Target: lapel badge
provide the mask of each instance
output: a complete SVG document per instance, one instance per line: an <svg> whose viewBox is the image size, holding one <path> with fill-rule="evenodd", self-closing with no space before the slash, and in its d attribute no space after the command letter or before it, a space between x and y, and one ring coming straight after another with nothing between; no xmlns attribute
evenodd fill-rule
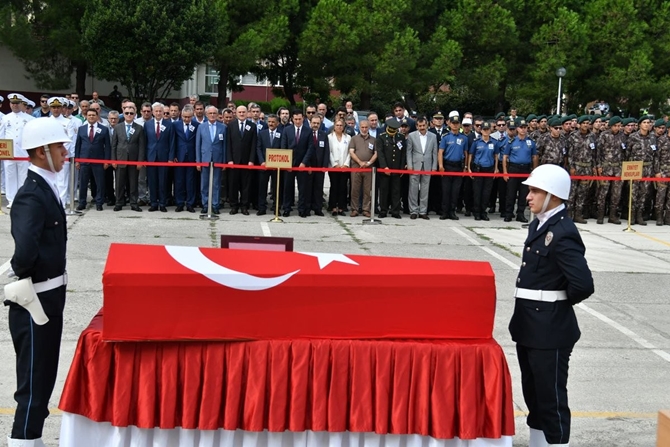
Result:
<svg viewBox="0 0 670 447"><path fill-rule="evenodd" d="M549 231L546 236L545 239L545 246L549 246L553 239L553 233L550 231Z"/></svg>

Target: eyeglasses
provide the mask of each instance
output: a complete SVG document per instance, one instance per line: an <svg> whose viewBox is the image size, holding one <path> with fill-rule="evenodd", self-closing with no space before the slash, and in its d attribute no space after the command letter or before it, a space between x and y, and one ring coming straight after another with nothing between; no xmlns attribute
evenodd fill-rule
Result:
<svg viewBox="0 0 670 447"><path fill-rule="evenodd" d="M71 96L71 99L74 100L78 100L78 96Z"/></svg>
<svg viewBox="0 0 670 447"><path fill-rule="evenodd" d="M135 112L129 111L124 112L125 115L135 115Z"/></svg>
<svg viewBox="0 0 670 447"><path fill-rule="evenodd" d="M560 126L556 126L552 128L555 130L560 130L563 128Z"/></svg>
<svg viewBox="0 0 670 447"><path fill-rule="evenodd" d="M311 111L306 111L306 114L314 114L317 112Z"/></svg>
<svg viewBox="0 0 670 447"><path fill-rule="evenodd" d="M40 100L40 103L47 103L47 100Z"/></svg>
<svg viewBox="0 0 670 447"><path fill-rule="evenodd" d="M474 127L479 128L483 127L482 126L481 124L475 124Z"/></svg>

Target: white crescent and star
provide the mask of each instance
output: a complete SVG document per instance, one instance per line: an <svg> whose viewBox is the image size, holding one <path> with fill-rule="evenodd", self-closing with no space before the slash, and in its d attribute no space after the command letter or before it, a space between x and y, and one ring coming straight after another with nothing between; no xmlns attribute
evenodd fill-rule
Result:
<svg viewBox="0 0 670 447"><path fill-rule="evenodd" d="M213 261L205 256L198 247L165 246L166 251L173 259L186 268L203 276L219 284L233 289L245 291L261 291L275 287L283 283L299 272L299 269L289 273L275 277L259 277L225 267ZM359 264L342 254L334 254L301 252L300 254L317 257L320 269L322 269L333 262L340 262L355 265Z"/></svg>

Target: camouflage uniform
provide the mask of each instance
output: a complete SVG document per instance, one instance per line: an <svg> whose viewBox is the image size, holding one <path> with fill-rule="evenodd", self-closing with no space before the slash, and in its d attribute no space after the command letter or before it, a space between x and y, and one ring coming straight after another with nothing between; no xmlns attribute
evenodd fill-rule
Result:
<svg viewBox="0 0 670 447"><path fill-rule="evenodd" d="M594 160L596 149L595 140L592 133L581 134L578 130L570 134L567 147L568 151L568 167L572 175L585 176L593 175L594 164ZM573 220L577 223L586 223L583 216L590 184L589 180L572 181L569 203L569 208L574 214Z"/></svg>
<svg viewBox="0 0 670 447"><path fill-rule="evenodd" d="M628 139L627 146L626 157L628 161L643 161L642 177L651 177L653 172L653 164L657 141L655 135L651 132L644 136L638 131L631 134ZM651 188L651 182L634 181L633 186L633 210L636 214L635 223L642 225L647 225L643 217L645 202Z"/></svg>
<svg viewBox="0 0 670 447"><path fill-rule="evenodd" d="M550 131L548 130L542 131L542 130L538 128L530 133L529 136L532 140L536 142L536 146L541 138L550 136Z"/></svg>
<svg viewBox="0 0 670 447"><path fill-rule="evenodd" d="M621 168L626 148L624 132L620 131L614 135L611 130L601 132L598 140L596 150L596 166L598 170L602 170L602 176L613 177L621 177ZM617 214L617 210L621 199L622 181L602 181L599 188L596 202L598 205L598 223L602 223L604 218L607 194L610 193L610 202L609 206L610 212L608 223L620 224Z"/></svg>
<svg viewBox="0 0 670 447"><path fill-rule="evenodd" d="M566 154L567 154L567 139L564 135L560 134L558 138L553 138L550 133L546 133L537 144L538 155L540 165L547 164L554 164L563 167Z"/></svg>
<svg viewBox="0 0 670 447"><path fill-rule="evenodd" d="M659 174L664 178L670 178L670 140L667 135L663 135L657 138L657 151L653 166L653 171L655 175ZM657 182L656 202L655 203L656 207L657 225L665 224L670 226L670 198L668 182Z"/></svg>

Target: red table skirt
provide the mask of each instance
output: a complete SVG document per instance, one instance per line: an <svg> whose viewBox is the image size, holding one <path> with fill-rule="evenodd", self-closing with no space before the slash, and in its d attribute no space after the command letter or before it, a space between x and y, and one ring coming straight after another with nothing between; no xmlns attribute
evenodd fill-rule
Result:
<svg viewBox="0 0 670 447"><path fill-rule="evenodd" d="M113 426L170 429L176 427L205 430L290 431L373 432L380 434L417 434L445 439L497 438L515 433L510 373L502 349L494 339L475 340L383 341L369 340L298 340L230 342L102 342L101 335L103 316L99 313L81 335L59 406L62 411L81 415L98 422L110 422Z"/></svg>

